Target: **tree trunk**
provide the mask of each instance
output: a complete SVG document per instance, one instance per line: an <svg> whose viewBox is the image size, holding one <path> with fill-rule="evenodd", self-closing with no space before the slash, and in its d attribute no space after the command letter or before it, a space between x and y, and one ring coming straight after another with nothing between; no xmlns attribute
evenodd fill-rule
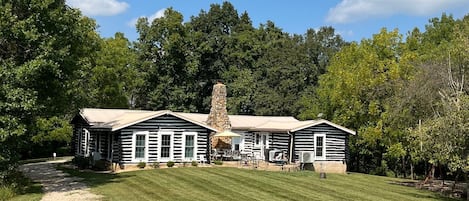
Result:
<svg viewBox="0 0 469 201"><path fill-rule="evenodd" d="M406 157L404 157L406 156L402 157L402 164L403 178L406 178Z"/></svg>
<svg viewBox="0 0 469 201"><path fill-rule="evenodd" d="M410 164L410 172L411 176L410 174L412 180L414 180L415 179L414 174L414 166L412 162Z"/></svg>
<svg viewBox="0 0 469 201"><path fill-rule="evenodd" d="M425 184L431 179L433 179L435 170L435 167L432 163L430 169L431 170L429 170L427 175L423 183L421 184Z"/></svg>

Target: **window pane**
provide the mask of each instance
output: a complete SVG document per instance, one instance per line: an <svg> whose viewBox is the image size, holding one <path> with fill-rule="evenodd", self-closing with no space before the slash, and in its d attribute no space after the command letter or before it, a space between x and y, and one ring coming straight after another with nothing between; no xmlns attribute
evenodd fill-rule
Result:
<svg viewBox="0 0 469 201"><path fill-rule="evenodd" d="M323 137L322 136L318 136L316 139L317 141L316 145L319 146L321 146L322 148L323 142Z"/></svg>
<svg viewBox="0 0 469 201"><path fill-rule="evenodd" d="M194 136L192 135L186 135L186 140L185 144L186 148L188 146L193 147L194 145Z"/></svg>
<svg viewBox="0 0 469 201"><path fill-rule="evenodd" d="M323 148L318 148L318 150L316 150L316 156L321 156L319 157L323 156L322 149Z"/></svg>
<svg viewBox="0 0 469 201"><path fill-rule="evenodd" d="M145 146L145 135L137 135L136 138L136 146Z"/></svg>
<svg viewBox="0 0 469 201"><path fill-rule="evenodd" d="M162 135L162 145L165 146L170 146L170 140L171 136L169 135Z"/></svg>
<svg viewBox="0 0 469 201"><path fill-rule="evenodd" d="M170 147L161 147L161 157L164 158L169 158L170 156Z"/></svg>
<svg viewBox="0 0 469 201"><path fill-rule="evenodd" d="M194 157L194 151L193 153L194 148L192 147L186 147L185 150L185 157L188 158Z"/></svg>
<svg viewBox="0 0 469 201"><path fill-rule="evenodd" d="M144 158L144 147L136 147L135 156L135 158Z"/></svg>

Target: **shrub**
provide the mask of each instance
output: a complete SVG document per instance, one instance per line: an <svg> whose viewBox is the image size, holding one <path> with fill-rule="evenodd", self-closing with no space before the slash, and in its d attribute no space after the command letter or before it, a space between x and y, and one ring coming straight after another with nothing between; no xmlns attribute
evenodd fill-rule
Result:
<svg viewBox="0 0 469 201"><path fill-rule="evenodd" d="M111 169L111 163L109 161L105 160L96 160L92 168L93 170L102 171L106 171Z"/></svg>
<svg viewBox="0 0 469 201"><path fill-rule="evenodd" d="M198 166L198 162L196 161L192 161L191 164L193 167L197 167Z"/></svg>
<svg viewBox="0 0 469 201"><path fill-rule="evenodd" d="M153 164L152 162L152 166L151 164L152 168L157 169L155 168L160 168L160 163L158 162L154 162Z"/></svg>
<svg viewBox="0 0 469 201"><path fill-rule="evenodd" d="M175 163L172 161L168 161L166 165L168 165L166 166L170 168L173 167Z"/></svg>
<svg viewBox="0 0 469 201"><path fill-rule="evenodd" d="M72 163L76 165L79 169L84 169L89 168L90 164L90 158L81 156L76 156L72 159Z"/></svg>
<svg viewBox="0 0 469 201"><path fill-rule="evenodd" d="M12 185L0 185L0 201L6 200L10 200L12 198L16 195L15 191L15 187Z"/></svg>
<svg viewBox="0 0 469 201"><path fill-rule="evenodd" d="M138 167L142 169L146 167L146 163L144 162L140 162L137 164L137 168Z"/></svg>
<svg viewBox="0 0 469 201"><path fill-rule="evenodd" d="M216 165L222 165L223 163L223 161L217 160L215 160L214 163Z"/></svg>

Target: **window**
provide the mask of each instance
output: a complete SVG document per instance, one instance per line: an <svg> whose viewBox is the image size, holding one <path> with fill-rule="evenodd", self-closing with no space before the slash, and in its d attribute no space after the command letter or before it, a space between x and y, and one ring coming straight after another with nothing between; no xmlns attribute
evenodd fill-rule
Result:
<svg viewBox="0 0 469 201"><path fill-rule="evenodd" d="M255 136L255 145L259 145L260 144L260 140L261 136L259 133L255 133L254 138Z"/></svg>
<svg viewBox="0 0 469 201"><path fill-rule="evenodd" d="M147 131L139 131L133 133L132 144L132 154L133 162L139 162L144 161L142 162L147 162L148 158L148 142L149 132Z"/></svg>
<svg viewBox="0 0 469 201"><path fill-rule="evenodd" d="M89 156L89 144L90 132L86 129L84 129L84 152L83 152L85 156Z"/></svg>
<svg viewBox="0 0 469 201"><path fill-rule="evenodd" d="M194 155L194 136L192 135L187 135L185 141L186 139L185 146L185 157L188 158L192 158Z"/></svg>
<svg viewBox="0 0 469 201"><path fill-rule="evenodd" d="M158 160L160 162L167 162L171 160L173 160L173 136L174 132L172 131L159 131L158 136L158 152L157 150Z"/></svg>
<svg viewBox="0 0 469 201"><path fill-rule="evenodd" d="M170 157L171 141L171 135L163 134L165 135L161 135L161 157L164 158L168 158Z"/></svg>
<svg viewBox="0 0 469 201"><path fill-rule="evenodd" d="M136 135L135 155L135 158L141 158L141 159L145 158L145 141L146 135L142 134L137 134L139 135Z"/></svg>
<svg viewBox="0 0 469 201"><path fill-rule="evenodd" d="M186 159L195 160L197 156L197 133L195 132L183 132L183 136L184 154L183 152L184 159Z"/></svg>
<svg viewBox="0 0 469 201"><path fill-rule="evenodd" d="M315 134L314 137L315 143L314 141L315 154L315 158L320 160L324 160L326 155L326 151L325 147L326 143L325 144L326 139L325 134Z"/></svg>

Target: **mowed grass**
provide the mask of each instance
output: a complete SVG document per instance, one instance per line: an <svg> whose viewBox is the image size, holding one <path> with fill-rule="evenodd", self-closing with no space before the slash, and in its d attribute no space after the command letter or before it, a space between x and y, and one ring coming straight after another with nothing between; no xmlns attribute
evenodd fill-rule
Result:
<svg viewBox="0 0 469 201"><path fill-rule="evenodd" d="M394 184L391 182L404 180L354 173L345 175L339 174L327 174L327 179L319 179L319 174L311 171L293 172L273 172L241 169L235 168L168 168L120 173L115 175L88 173L82 173L75 170L65 170L73 175L85 178L84 182L90 186L93 192L105 196L104 200L374 200L452 200L435 193Z"/></svg>

